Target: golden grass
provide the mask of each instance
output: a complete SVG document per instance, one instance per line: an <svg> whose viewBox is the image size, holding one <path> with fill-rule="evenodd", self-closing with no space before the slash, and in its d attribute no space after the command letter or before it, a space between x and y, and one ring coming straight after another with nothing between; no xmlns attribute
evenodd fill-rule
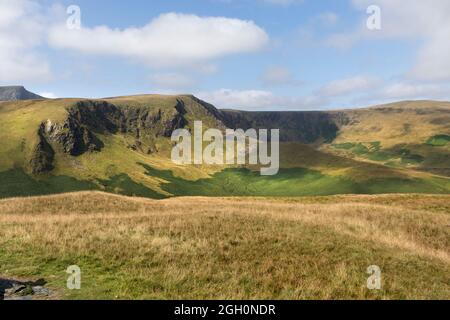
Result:
<svg viewBox="0 0 450 320"><path fill-rule="evenodd" d="M83 271L84 286L80 292L66 292L67 298L118 298L129 299L178 298L321 299L404 299L450 298L450 223L449 196L390 195L386 196L347 196L289 199L238 198L175 198L159 201L105 194L97 191L41 197L0 200L0 274L11 276L28 276L48 278L53 286L63 291L65 281L64 269L71 264L79 264ZM366 268L373 264L379 265L383 272L383 291L371 291L366 288Z"/></svg>
<svg viewBox="0 0 450 320"><path fill-rule="evenodd" d="M404 101L375 107L358 110L347 110L346 113L353 121L351 125L342 127L337 138L333 143L356 142L367 142L378 141L382 142L383 148L389 148L403 143L410 144L419 144L424 143L433 135L449 132L448 122L442 121L450 116L450 103L446 102L430 101Z"/></svg>

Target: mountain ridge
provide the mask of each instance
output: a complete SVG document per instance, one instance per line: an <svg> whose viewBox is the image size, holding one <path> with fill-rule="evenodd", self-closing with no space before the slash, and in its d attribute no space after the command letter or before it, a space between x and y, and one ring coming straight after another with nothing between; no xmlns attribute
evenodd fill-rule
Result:
<svg viewBox="0 0 450 320"><path fill-rule="evenodd" d="M0 138L7 143L0 153L0 174L5 182L0 196L33 194L41 192L71 191L91 189L156 198L177 195L210 195L212 191L222 195L300 195L356 193L407 192L450 193L450 152L446 137L450 135L450 103L436 102L401 102L388 107L350 110L281 112L253 112L221 110L192 95L138 95L98 99L65 99L0 102ZM203 120L204 128L281 129L281 168L279 176L269 179L257 177L252 173L253 167L213 166L176 166L169 160L172 144L170 137L173 131L180 128L192 129L194 120ZM11 192L17 182L29 186Z"/></svg>
<svg viewBox="0 0 450 320"><path fill-rule="evenodd" d="M0 101L13 101L26 100L45 99L45 98L41 96L31 92L25 89L25 88L26 87L18 85L20 86L0 86Z"/></svg>

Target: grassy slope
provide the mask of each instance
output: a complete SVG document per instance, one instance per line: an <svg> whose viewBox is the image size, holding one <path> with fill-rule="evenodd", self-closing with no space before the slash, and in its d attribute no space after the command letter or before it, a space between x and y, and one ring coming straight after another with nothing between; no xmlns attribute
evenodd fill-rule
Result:
<svg viewBox="0 0 450 320"><path fill-rule="evenodd" d="M166 138L157 138L159 154L145 155L127 148L131 138L124 135L99 136L106 145L101 152L84 154L78 157L71 157L60 153L56 155L55 169L50 176L33 177L25 175L28 157L36 141L37 129L41 122L50 119L54 122L64 120L67 108L78 99L62 99L45 101L28 101L12 103L0 103L0 139L5 142L5 147L0 150L0 176L5 183L0 188L0 197L45 194L61 192L96 189L125 194L158 198L173 195L218 195L263 195L292 196L317 194L409 192L432 193L450 193L450 180L445 178L415 171L401 166L384 166L390 159L380 162L346 153L342 154L331 146L316 150L309 146L296 143L282 143L281 148L281 173L277 177L267 178L259 177L255 172L239 169L228 169L222 172L223 167L201 166L177 166L169 161L170 143ZM388 112L384 108L349 112L360 120L350 127L344 127L335 144L343 144L350 140L354 144L364 140L383 139L383 144L411 143L410 139L418 136L414 153L427 154L421 164L430 172L440 174L449 167L448 146L435 146L417 143L420 139L442 132L447 124L442 121L444 113L440 113L429 106L428 114L422 107L417 111L415 106L401 106L391 106ZM188 120L203 119L206 126L221 126L191 96L169 96L147 95L106 99L113 104L124 106L172 109L180 98L185 102ZM409 128L414 134L399 135L399 130L404 130L405 126L397 121L394 115L401 112L401 118L418 125ZM374 124L382 125L384 129L373 129ZM169 169L173 174L163 173Z"/></svg>
<svg viewBox="0 0 450 320"><path fill-rule="evenodd" d="M73 103L71 99L58 100L37 100L10 102L0 102L0 141L2 141L2 148L0 148L0 170L9 169L15 167L23 167L33 148L37 142L37 135L40 124L47 119L51 119L55 121L61 121L65 119L67 113L65 107Z"/></svg>
<svg viewBox="0 0 450 320"><path fill-rule="evenodd" d="M346 111L352 121L351 125L342 127L335 143L350 142L382 141L384 147L387 148L400 144L398 143L411 144L424 143L432 136L450 132L450 103L446 102L424 101L407 101L363 109Z"/></svg>
<svg viewBox="0 0 450 320"><path fill-rule="evenodd" d="M416 169L432 172L446 176L450 176L450 145L445 143L446 139L450 133L450 103L446 102L424 101L407 101L365 109L345 111L351 120L349 125L342 127L337 138L332 145L324 145L321 149L328 152L354 158L360 160ZM373 150L370 144L379 144L378 150ZM346 150L345 145L354 145Z"/></svg>
<svg viewBox="0 0 450 320"><path fill-rule="evenodd" d="M0 200L0 275L6 277L43 278L64 297L72 299L89 298L94 299L111 298L126 299L181 298L186 299L209 298L342 299L450 299L450 268L449 197L408 195L384 196L354 196L272 199L182 198L158 201L124 197L97 193L80 193L35 198ZM82 268L82 289L78 291L65 291L66 267L75 264ZM382 268L382 291L370 291L366 289L367 267L375 264Z"/></svg>
<svg viewBox="0 0 450 320"><path fill-rule="evenodd" d="M105 143L105 147L101 152L84 154L78 157L73 157L57 152L55 159L55 168L51 176L45 176L35 177L27 175L28 159L37 141L37 134L40 123L49 119L53 122L63 121L67 115L66 109L80 99L59 99L45 101L22 101L11 103L0 103L0 139L5 142L5 146L0 150L0 175L5 183L0 188L0 197L45 194L60 192L97 189L121 193L128 195L152 195L157 198L168 194L158 188L160 181L147 176L144 169L138 163L142 162L161 169L171 169L178 175L187 179L207 178L209 172L214 172L219 169L200 167L187 170L172 165L168 159L170 152L170 141L161 137L157 142L160 154L149 156L133 151L127 147L131 138L124 135L99 136ZM179 98L184 99L188 113L188 120L203 119L205 127L210 126L218 127L214 119L201 108L188 96L170 96L147 95L141 96L112 98L107 100L120 106L140 107L144 106L157 109L173 109ZM125 174L127 182L117 187L117 177ZM60 183L59 191L56 182ZM132 189L128 187L134 185Z"/></svg>
<svg viewBox="0 0 450 320"><path fill-rule="evenodd" d="M281 169L277 175L271 176L260 176L259 171L253 171L243 168L239 169L231 168L218 172L207 178L193 181L187 180L174 176L169 170L165 171L157 170L144 165L150 177L159 177L163 181L161 189L171 194L179 196L194 196L198 195L211 196L277 196L281 197L292 196L323 195L348 194L371 194L394 193L423 193L446 194L450 193L450 180L441 178L404 178L388 176L383 178L373 178L357 181L345 176L333 176L324 174L318 171L300 168Z"/></svg>

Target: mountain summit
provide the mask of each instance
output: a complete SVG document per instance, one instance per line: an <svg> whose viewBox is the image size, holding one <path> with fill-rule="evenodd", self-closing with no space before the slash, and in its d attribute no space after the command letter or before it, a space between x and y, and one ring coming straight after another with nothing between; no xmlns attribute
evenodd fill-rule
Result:
<svg viewBox="0 0 450 320"><path fill-rule="evenodd" d="M25 100L42 99L46 99L42 97L27 90L22 86L0 86L0 101L12 101Z"/></svg>

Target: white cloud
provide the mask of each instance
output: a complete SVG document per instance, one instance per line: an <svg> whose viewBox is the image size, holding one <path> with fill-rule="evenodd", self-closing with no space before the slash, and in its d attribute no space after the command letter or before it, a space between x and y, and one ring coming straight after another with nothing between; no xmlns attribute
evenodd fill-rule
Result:
<svg viewBox="0 0 450 320"><path fill-rule="evenodd" d="M256 90L239 90L221 89L216 91L210 92L202 92L197 94L200 98L205 100L220 108L254 108L271 107L275 101L275 97L270 91Z"/></svg>
<svg viewBox="0 0 450 320"><path fill-rule="evenodd" d="M272 66L274 67L270 67L265 70L262 76L262 81L264 85L269 86L281 86L285 85L294 84L295 82L294 78L289 69L285 68L286 67Z"/></svg>
<svg viewBox="0 0 450 320"><path fill-rule="evenodd" d="M220 17L198 17L200 16L174 13L167 13L159 16L146 25L140 28L112 29L106 26L100 26L93 28L83 28L79 30L68 30L64 25L55 27L51 30L49 38L50 44L55 47L79 51L87 54L112 55L137 59L153 67L195 66L223 56L240 53L252 52L259 50L268 43L269 37L263 29L257 26L254 22Z"/></svg>
<svg viewBox="0 0 450 320"><path fill-rule="evenodd" d="M428 40L425 46L421 48L418 55L416 64L410 72L408 76L425 81L443 81L450 80L450 25L449 25L438 30L435 35L433 35L432 39Z"/></svg>
<svg viewBox="0 0 450 320"><path fill-rule="evenodd" d="M318 96L296 97L289 97L277 96L270 91L258 90L239 90L221 89L213 92L201 92L197 94L198 97L213 104L214 105L219 108L250 110L278 110L282 109L287 110L301 110L316 109L324 106L329 102L325 99Z"/></svg>
<svg viewBox="0 0 450 320"><path fill-rule="evenodd" d="M327 41L329 45L343 49L350 47L359 41L364 40L389 39L406 39L422 41L415 63L406 75L410 78L423 81L441 81L450 80L450 34L450 1L446 0L411 1L397 0L379 0L375 3L381 8L381 31L371 31L366 28L366 20L368 16L364 15L357 29L351 32L332 35ZM368 6L374 4L372 0L352 0L353 5L364 14Z"/></svg>
<svg viewBox="0 0 450 320"><path fill-rule="evenodd" d="M450 86L433 84L419 84L397 83L389 85L388 86L382 89L378 96L383 99L396 99L401 100L422 98L427 99L450 98Z"/></svg>
<svg viewBox="0 0 450 320"><path fill-rule="evenodd" d="M260 90L240 90L222 89L210 92L202 92L195 94L200 98L211 103L219 108L226 109L235 109L252 111L277 110L313 110L342 109L343 105L351 108L357 105L364 105L377 104L407 100L428 99L442 100L446 100L450 99L450 84L423 84L399 82L390 84L382 85L381 80L376 80L370 90L361 89L366 86L354 85L343 86L345 85L334 86L338 83L345 84L358 83L353 81L337 80L321 88L324 89L333 87L337 90L331 90L328 95L323 94L320 90L315 93L310 95L289 97L277 95L270 91ZM338 97L350 96L356 94L351 100L339 100Z"/></svg>
<svg viewBox="0 0 450 320"><path fill-rule="evenodd" d="M37 53L36 48L42 43L44 32L44 18L42 14L42 8L34 2L26 0L6 1L2 0L0 3L0 82L5 83L18 83L30 80L47 80L50 76L50 69L47 61Z"/></svg>
<svg viewBox="0 0 450 320"><path fill-rule="evenodd" d="M58 98L57 95L51 92L42 92L37 94L45 98L52 99L56 99Z"/></svg>
<svg viewBox="0 0 450 320"><path fill-rule="evenodd" d="M150 76L151 84L155 86L160 89L172 90L181 89L186 89L191 87L196 84L196 81L190 77L183 74L177 73L158 73Z"/></svg>
<svg viewBox="0 0 450 320"><path fill-rule="evenodd" d="M272 91L262 90L240 90L222 89L210 92L201 92L196 94L201 98L211 103L220 108L251 110L313 110L326 109L332 104L340 103L339 98L352 97L354 99L363 97L367 100L370 100L366 96L368 92L379 94L378 98L382 99L386 98L385 94L380 92L383 83L380 79L367 76L356 76L333 81L323 86L311 94L300 96L282 96L274 94Z"/></svg>
<svg viewBox="0 0 450 320"><path fill-rule="evenodd" d="M330 82L330 83L324 86L318 91L318 95L329 97L333 97L349 95L354 94L361 93L368 90L373 89L380 84L380 80L376 78L372 77L362 76L356 76L350 78L342 79Z"/></svg>

